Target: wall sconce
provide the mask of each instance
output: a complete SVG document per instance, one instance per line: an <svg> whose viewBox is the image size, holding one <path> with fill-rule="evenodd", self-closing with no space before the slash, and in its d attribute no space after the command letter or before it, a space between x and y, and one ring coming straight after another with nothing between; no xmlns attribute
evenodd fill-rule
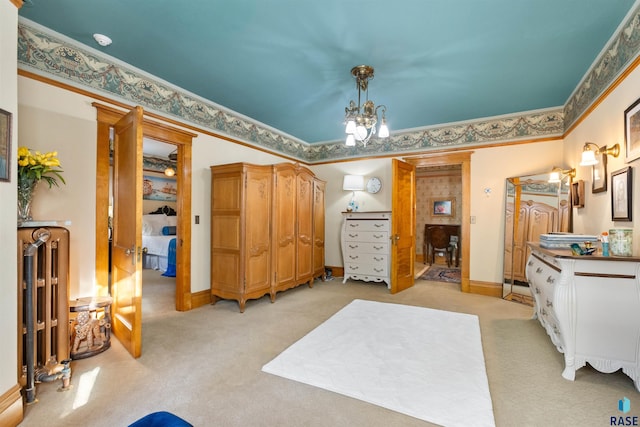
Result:
<svg viewBox="0 0 640 427"><path fill-rule="evenodd" d="M355 191L360 191L364 190L364 177L359 175L345 175L343 182L343 191L353 191L352 197L347 207L347 211L357 210L357 206L356 197Z"/></svg>
<svg viewBox="0 0 640 427"><path fill-rule="evenodd" d="M576 175L576 169L574 168L566 170L562 170L562 169L558 167L554 167L550 173L548 181L550 183L560 183L564 176L570 176L572 180Z"/></svg>
<svg viewBox="0 0 640 427"><path fill-rule="evenodd" d="M618 157L620 151L620 147L618 143L609 148L605 146L601 148L594 143L590 142L586 142L583 148L582 156L580 166L589 166L594 165L599 163L598 159L596 158L596 154L602 154L611 155L614 157ZM591 150L591 146L595 147L595 151Z"/></svg>

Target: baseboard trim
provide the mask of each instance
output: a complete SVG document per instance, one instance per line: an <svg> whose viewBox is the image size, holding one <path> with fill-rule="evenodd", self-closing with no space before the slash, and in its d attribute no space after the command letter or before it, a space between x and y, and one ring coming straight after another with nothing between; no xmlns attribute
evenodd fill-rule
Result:
<svg viewBox="0 0 640 427"><path fill-rule="evenodd" d="M191 310L205 305L211 304L211 293L209 289L197 292L191 294Z"/></svg>
<svg viewBox="0 0 640 427"><path fill-rule="evenodd" d="M474 281L470 281L469 293L478 294L482 295L487 296L502 298L502 293L503 289L501 284L492 282Z"/></svg>
<svg viewBox="0 0 640 427"><path fill-rule="evenodd" d="M17 384L5 392L0 398L0 425L14 427L21 423L24 417L23 406L20 384Z"/></svg>

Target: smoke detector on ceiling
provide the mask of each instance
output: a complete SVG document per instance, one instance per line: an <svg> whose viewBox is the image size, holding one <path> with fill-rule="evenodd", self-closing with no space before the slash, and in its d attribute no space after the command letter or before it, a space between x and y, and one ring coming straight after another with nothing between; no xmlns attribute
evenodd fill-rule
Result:
<svg viewBox="0 0 640 427"><path fill-rule="evenodd" d="M93 36L97 43L101 46L106 47L104 46L109 46L112 42L112 40L108 37L104 35L96 33Z"/></svg>

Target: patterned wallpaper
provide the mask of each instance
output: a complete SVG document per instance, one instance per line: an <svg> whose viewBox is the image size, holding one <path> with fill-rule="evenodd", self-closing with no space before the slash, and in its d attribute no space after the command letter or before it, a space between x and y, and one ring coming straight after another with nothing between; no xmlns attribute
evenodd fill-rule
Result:
<svg viewBox="0 0 640 427"><path fill-rule="evenodd" d="M416 254L423 254L424 229L426 224L461 224L461 216L462 188L461 171L459 165L455 168L427 168L419 170L417 174L416 193ZM432 209L431 203L435 199L445 200L454 199L453 217L435 217L431 215Z"/></svg>

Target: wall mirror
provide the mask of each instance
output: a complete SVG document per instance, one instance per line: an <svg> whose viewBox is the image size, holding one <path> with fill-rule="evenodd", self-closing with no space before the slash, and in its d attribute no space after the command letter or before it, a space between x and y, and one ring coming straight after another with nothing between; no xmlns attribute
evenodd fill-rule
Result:
<svg viewBox="0 0 640 427"><path fill-rule="evenodd" d="M548 183L549 172L537 174L507 178L506 183L504 262L503 298L532 305L533 301L525 274L526 263L530 252L526 244L529 241L538 241L540 234L555 232L572 232L572 213L570 197L571 181L571 176L563 176L559 183Z"/></svg>

